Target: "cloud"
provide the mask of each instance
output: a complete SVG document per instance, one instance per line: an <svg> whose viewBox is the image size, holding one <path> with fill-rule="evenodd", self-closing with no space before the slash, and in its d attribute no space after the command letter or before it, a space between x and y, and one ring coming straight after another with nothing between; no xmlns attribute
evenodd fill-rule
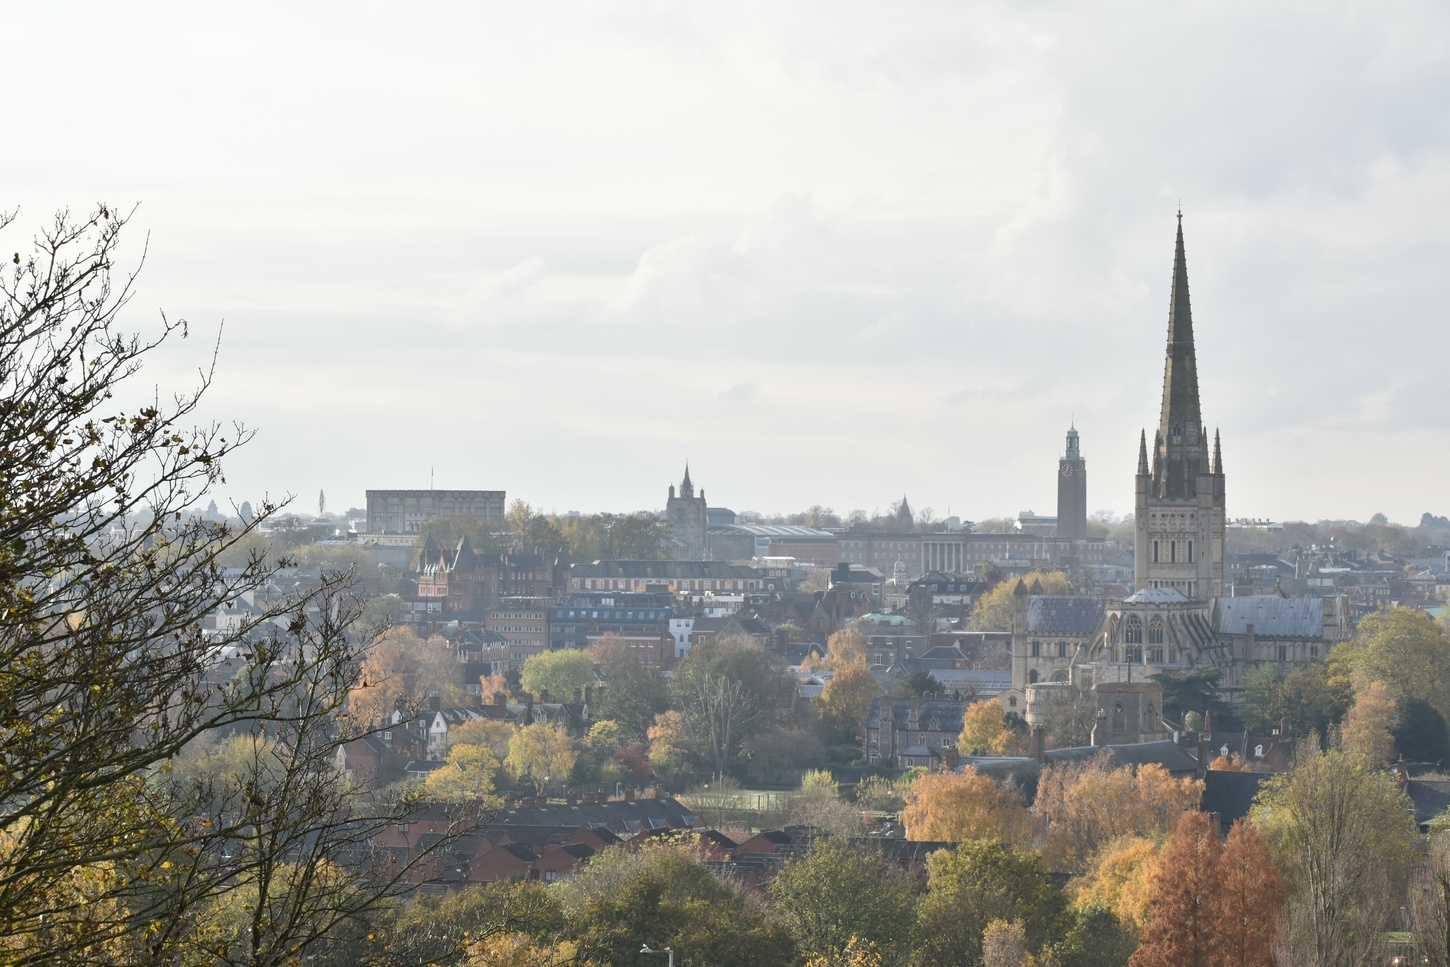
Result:
<svg viewBox="0 0 1450 967"><path fill-rule="evenodd" d="M753 399L758 395L760 388L759 384L754 382L737 382L720 394L721 398L733 402L746 402Z"/></svg>

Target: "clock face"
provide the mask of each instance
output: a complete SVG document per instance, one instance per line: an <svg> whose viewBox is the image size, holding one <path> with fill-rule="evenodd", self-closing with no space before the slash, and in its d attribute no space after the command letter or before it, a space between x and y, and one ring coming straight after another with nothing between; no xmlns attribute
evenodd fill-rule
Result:
<svg viewBox="0 0 1450 967"><path fill-rule="evenodd" d="M1065 462L1060 465L1060 472L1063 477L1070 477L1073 473L1073 465Z"/></svg>

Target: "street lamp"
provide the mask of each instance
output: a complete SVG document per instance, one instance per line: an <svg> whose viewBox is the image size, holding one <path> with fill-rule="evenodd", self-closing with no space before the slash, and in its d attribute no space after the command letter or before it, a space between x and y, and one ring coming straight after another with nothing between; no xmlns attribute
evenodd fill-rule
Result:
<svg viewBox="0 0 1450 967"><path fill-rule="evenodd" d="M640 954L653 954L662 953L667 955L667 967L673 967L673 953L671 947L666 947L661 950L654 950L645 943L640 950Z"/></svg>

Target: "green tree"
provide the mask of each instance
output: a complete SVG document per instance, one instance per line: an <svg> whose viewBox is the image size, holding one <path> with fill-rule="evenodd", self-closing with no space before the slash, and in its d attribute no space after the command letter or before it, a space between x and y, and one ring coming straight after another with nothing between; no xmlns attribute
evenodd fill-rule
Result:
<svg viewBox="0 0 1450 967"><path fill-rule="evenodd" d="M598 663L606 686L598 697L594 714L615 721L628 741L644 742L657 714L666 710L669 698L666 682L658 670L642 663L625 642L617 636L605 634L592 650L594 659Z"/></svg>
<svg viewBox="0 0 1450 967"><path fill-rule="evenodd" d="M1369 770L1360 758L1334 751L1319 753L1304 749L1293 771L1267 779L1256 800L1253 816L1291 890L1278 963L1348 967L1368 962L1378 949L1384 929L1395 909L1412 859L1416 831L1407 800L1391 776Z"/></svg>
<svg viewBox="0 0 1450 967"><path fill-rule="evenodd" d="M1127 927L1108 909L1098 906L1084 906L1072 911L1069 925L1061 938L1050 945L1050 958L1044 957L1041 963L1054 963L1059 967L1126 967L1137 945L1137 940L1132 930Z"/></svg>
<svg viewBox="0 0 1450 967"><path fill-rule="evenodd" d="M1347 663L1356 693L1376 681L1384 683L1393 699L1412 698L1428 702L1445 718L1450 719L1450 635L1425 612L1415 608L1384 608L1363 618L1352 641L1335 649L1336 656Z"/></svg>
<svg viewBox="0 0 1450 967"><path fill-rule="evenodd" d="M563 890L562 897L571 932L585 956L619 967L638 967L640 947L672 948L677 964L708 964L723 967L792 967L800 956L788 929L767 917L763 909L744 895L740 887L713 875L686 844L649 843L634 852L616 848L597 855Z"/></svg>
<svg viewBox="0 0 1450 967"><path fill-rule="evenodd" d="M1052 884L1036 851L1018 849L988 840L962 842L953 850L940 850L928 856L928 894L920 901L914 964L975 966L981 963L983 933L991 920L1023 920L1029 950L1035 951L1061 932L1066 906L1062 893Z"/></svg>
<svg viewBox="0 0 1450 967"><path fill-rule="evenodd" d="M1163 686L1163 713L1167 716L1177 719L1187 712L1194 711L1212 714L1213 723L1221 728L1224 723L1235 718L1232 708L1220 698L1219 691L1222 678L1222 669L1206 665L1177 670L1165 671L1150 676Z"/></svg>
<svg viewBox="0 0 1450 967"><path fill-rule="evenodd" d="M769 883L768 891L805 954L820 957L831 967L844 963L853 937L868 940L894 962L908 950L915 913L915 899L911 881L903 869L869 846L852 845L835 838L817 841L803 856L786 864Z"/></svg>
<svg viewBox="0 0 1450 967"><path fill-rule="evenodd" d="M717 776L726 774L736 765L741 744L752 735L777 722L794 697L795 686L775 659L749 640L726 640L697 644L676 668L670 691L681 714L686 740L691 749L708 763Z"/></svg>
<svg viewBox="0 0 1450 967"><path fill-rule="evenodd" d="M561 649L543 652L526 658L520 673L520 682L523 690L540 699L546 692L553 701L569 701L574 689L596 684L598 680L591 658L584 652L572 649Z"/></svg>

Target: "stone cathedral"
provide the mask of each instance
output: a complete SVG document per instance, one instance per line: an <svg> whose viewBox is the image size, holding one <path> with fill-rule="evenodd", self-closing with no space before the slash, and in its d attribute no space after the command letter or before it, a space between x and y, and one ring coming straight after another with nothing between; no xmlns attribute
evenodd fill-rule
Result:
<svg viewBox="0 0 1450 967"><path fill-rule="evenodd" d="M1178 224L1168 323L1167 346L1160 418L1150 455L1145 430L1141 433L1135 492L1135 589L1174 588L1191 600L1207 600L1224 595L1225 485L1218 434L1215 430L1211 459L1207 433L1201 418L1181 211Z"/></svg>

